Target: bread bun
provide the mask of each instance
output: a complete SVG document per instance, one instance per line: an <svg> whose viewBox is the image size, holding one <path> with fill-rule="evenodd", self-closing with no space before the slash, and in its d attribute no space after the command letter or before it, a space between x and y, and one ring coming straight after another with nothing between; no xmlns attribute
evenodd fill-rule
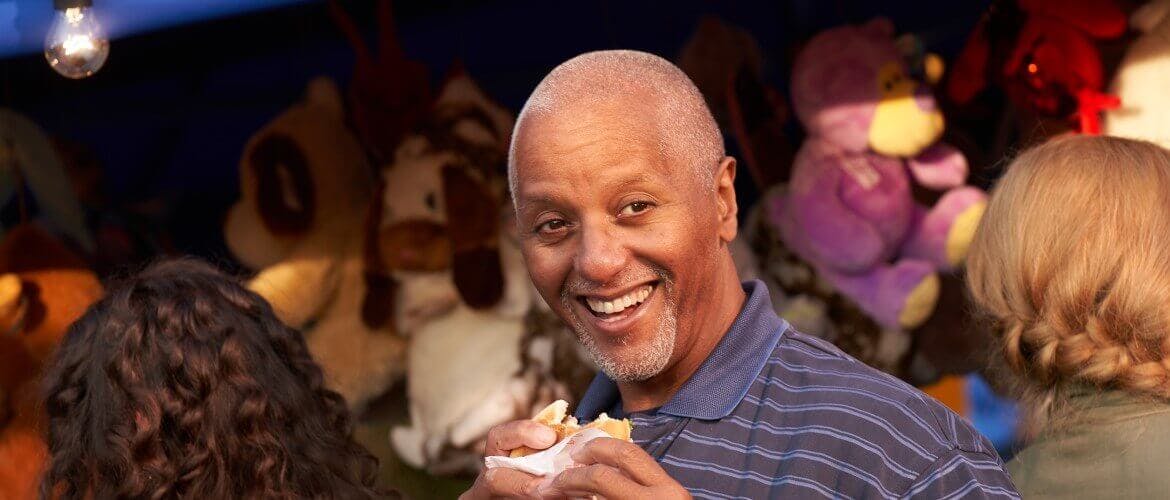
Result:
<svg viewBox="0 0 1170 500"><path fill-rule="evenodd" d="M576 417L567 415L568 403L563 400L557 400L543 409L534 416L532 420L552 428L556 433L558 442L571 435L584 430L594 428L602 430L614 438L626 441L631 441L632 425L628 419L613 419L603 412L595 420L584 426L579 426ZM526 456L541 451L525 446L511 450L509 456L514 458Z"/></svg>

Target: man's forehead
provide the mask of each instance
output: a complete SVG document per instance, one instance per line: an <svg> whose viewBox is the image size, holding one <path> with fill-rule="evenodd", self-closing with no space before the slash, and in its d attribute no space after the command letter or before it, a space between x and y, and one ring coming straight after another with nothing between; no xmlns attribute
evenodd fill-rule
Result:
<svg viewBox="0 0 1170 500"><path fill-rule="evenodd" d="M643 159L645 163L657 163L660 156L661 138L653 126L640 117L597 110L590 110L579 113L560 113L530 117L517 132L516 143L512 151L514 163L518 170L530 170L526 167L552 167L558 169L568 165L586 165L597 166L621 164L632 158Z"/></svg>
<svg viewBox="0 0 1170 500"><path fill-rule="evenodd" d="M611 162L598 161L589 165L580 165L568 163L547 165L540 168L525 169L518 166L516 181L516 197L519 202L533 201L553 196L558 196L568 190L579 192L606 191L627 188L660 186L673 184L668 172L655 162L644 158L628 157Z"/></svg>

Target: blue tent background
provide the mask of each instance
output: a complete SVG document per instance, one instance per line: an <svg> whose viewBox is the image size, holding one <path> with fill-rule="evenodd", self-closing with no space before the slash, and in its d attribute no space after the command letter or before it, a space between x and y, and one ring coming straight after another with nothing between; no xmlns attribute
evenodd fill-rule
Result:
<svg viewBox="0 0 1170 500"><path fill-rule="evenodd" d="M238 157L250 134L299 97L307 80L316 75L330 75L344 85L352 70L353 54L328 15L324 2L300 0L95 0L93 8L112 36L111 53L105 68L89 79L73 81L56 76L44 62L40 45L51 14L51 0L0 0L0 104L27 114L52 134L91 147L104 169L110 197L130 201L164 193L178 199L172 227L177 247L186 253L228 259L218 230L221 216L236 195ZM608 48L635 48L673 58L705 14L714 14L753 33L768 57L767 77L783 89L788 64L799 42L821 29L846 22L861 22L879 14L892 18L899 30L918 33L930 49L949 56L957 52L988 2L981 1L925 2L904 0L887 2L790 0L786 2L736 1L617 2L605 0L564 3L519 0L396 2L395 7L400 40L410 58L426 63L436 84L453 61L459 58L490 95L515 111L545 73L559 62L584 51ZM374 40L373 1L348 1L343 4ZM741 177L746 202L755 198L747 175Z"/></svg>

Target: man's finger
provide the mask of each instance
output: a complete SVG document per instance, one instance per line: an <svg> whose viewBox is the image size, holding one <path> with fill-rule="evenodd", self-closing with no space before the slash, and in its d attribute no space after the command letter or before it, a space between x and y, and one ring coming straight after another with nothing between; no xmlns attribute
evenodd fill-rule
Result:
<svg viewBox="0 0 1170 500"><path fill-rule="evenodd" d="M657 484L662 481L665 474L661 467L652 457L636 444L612 438L598 438L589 441L579 448L573 451L571 455L574 461L582 465L603 464L618 469L631 479L643 485L649 486Z"/></svg>
<svg viewBox="0 0 1170 500"><path fill-rule="evenodd" d="M491 429L488 434L485 447L485 456L495 456L506 455L508 451L524 446L536 449L545 449L556 443L556 432L547 426L530 420L518 420L499 425Z"/></svg>
<svg viewBox="0 0 1170 500"><path fill-rule="evenodd" d="M596 495L608 498L638 498L645 497L644 487L627 477L619 470L611 466L600 464L569 468L553 478L551 482L542 485L536 492L541 498L588 497Z"/></svg>
<svg viewBox="0 0 1170 500"><path fill-rule="evenodd" d="M517 470L505 468L494 468L485 470L477 479L472 488L459 498L463 500L476 500L500 497L514 498L532 496L541 482L541 478Z"/></svg>

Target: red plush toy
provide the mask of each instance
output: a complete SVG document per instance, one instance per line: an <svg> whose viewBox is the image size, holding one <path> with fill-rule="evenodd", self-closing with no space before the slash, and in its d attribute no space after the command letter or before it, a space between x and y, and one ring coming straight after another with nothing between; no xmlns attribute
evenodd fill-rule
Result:
<svg viewBox="0 0 1170 500"><path fill-rule="evenodd" d="M357 58L349 90L351 122L363 144L381 161L390 161L399 142L408 131L430 111L432 102L427 70L423 64L407 59L397 37L390 0L380 0L377 5L378 45L376 55L368 48L357 25L336 0L329 3L332 16L354 49Z"/></svg>
<svg viewBox="0 0 1170 500"><path fill-rule="evenodd" d="M1120 104L1117 97L1102 93L1104 78L1100 54L1093 41L1120 37L1127 29L1127 17L1124 9L1113 0L996 0L981 20L954 64L946 89L948 97L961 104L967 103L983 90L990 81L1003 87L1011 100L1018 106L1030 109L1044 116L1075 119L1079 132L1091 134L1099 133L1099 114L1102 110L1116 108Z"/></svg>

